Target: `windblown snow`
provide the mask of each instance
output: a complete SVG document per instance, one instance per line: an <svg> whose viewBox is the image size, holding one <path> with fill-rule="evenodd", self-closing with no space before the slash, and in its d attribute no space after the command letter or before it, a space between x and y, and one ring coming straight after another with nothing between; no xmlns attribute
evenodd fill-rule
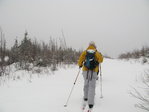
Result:
<svg viewBox="0 0 149 112"><path fill-rule="evenodd" d="M64 103L65 104L78 72L79 71L78 66L74 65L70 65L72 66L67 66L59 67L58 70L53 73L46 74L40 75L36 74L32 74L32 78L28 77L29 72L22 71L18 71L14 74L21 75L24 77L17 80L6 80L5 83L1 82L0 91L0 112L81 112L81 108L83 97L83 78L81 72L76 83L73 91L69 101L67 107L64 107ZM100 98L100 82L98 79L96 86L95 104L93 112L136 112L139 110L134 105L139 101L131 96L130 92L132 88L138 81L140 76L144 71L148 65L143 65L139 63L135 63L117 60L115 59L105 59L102 65L101 64L102 70L102 75L103 79L102 83L103 87L103 99Z"/></svg>

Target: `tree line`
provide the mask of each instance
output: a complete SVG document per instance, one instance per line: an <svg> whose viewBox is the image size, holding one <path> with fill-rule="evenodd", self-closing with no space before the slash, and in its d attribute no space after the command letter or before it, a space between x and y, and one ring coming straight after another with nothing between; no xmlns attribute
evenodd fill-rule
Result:
<svg viewBox="0 0 149 112"><path fill-rule="evenodd" d="M149 58L149 47L148 46L143 46L141 49L134 50L131 52L122 53L121 55L119 55L119 59L138 59L142 57L144 57L144 60L145 58ZM144 61L145 61L145 60ZM145 62L144 62L145 63Z"/></svg>
<svg viewBox="0 0 149 112"><path fill-rule="evenodd" d="M43 42L39 42L35 39L36 40L31 40L28 36L28 32L26 32L25 31L23 40L20 42L19 43L17 39L15 39L14 45L9 49L6 48L6 41L4 37L4 35L1 30L0 43L0 68L1 66L0 74L3 70L4 66L11 65L9 64L17 63L17 67L21 68L22 69L29 69L30 64L34 65L35 66L42 66L44 67L49 66L53 66L53 70L59 64L66 63L64 64L69 64L76 63L81 51L76 51L76 50L69 47L67 47L66 42L64 36L63 38L55 39L51 37L49 38L49 42L47 43Z"/></svg>

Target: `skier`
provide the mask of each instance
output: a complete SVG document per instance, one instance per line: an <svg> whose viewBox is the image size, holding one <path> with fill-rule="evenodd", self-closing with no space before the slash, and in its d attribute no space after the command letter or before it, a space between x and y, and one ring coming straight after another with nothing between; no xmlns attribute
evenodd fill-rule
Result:
<svg viewBox="0 0 149 112"><path fill-rule="evenodd" d="M83 72L82 72L84 80L84 90L83 105L83 109L82 107L83 111L88 103L89 110L88 108L88 112L92 112L91 111L94 105L95 88L96 84L96 80L98 76L97 72L99 71L99 64L103 62L103 57L101 53L97 51L95 43L92 40L89 44L88 48L84 51L82 53L79 58L78 63L80 69L81 67Z"/></svg>

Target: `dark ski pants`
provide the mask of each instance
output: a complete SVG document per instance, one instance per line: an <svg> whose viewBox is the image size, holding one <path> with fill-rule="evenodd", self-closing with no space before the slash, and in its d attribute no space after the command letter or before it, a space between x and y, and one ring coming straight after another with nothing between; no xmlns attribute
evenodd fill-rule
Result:
<svg viewBox="0 0 149 112"><path fill-rule="evenodd" d="M95 90L96 85L97 73L98 72L94 72L90 70L88 71L83 71L84 83L84 99L88 99L88 104L90 105L94 105Z"/></svg>

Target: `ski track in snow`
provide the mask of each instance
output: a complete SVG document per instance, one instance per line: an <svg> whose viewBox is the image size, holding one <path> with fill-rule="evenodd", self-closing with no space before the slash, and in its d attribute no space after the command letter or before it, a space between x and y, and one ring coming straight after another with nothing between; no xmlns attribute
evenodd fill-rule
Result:
<svg viewBox="0 0 149 112"><path fill-rule="evenodd" d="M77 81L67 107L64 107L64 103L65 104L77 74L79 70L77 66L72 66L74 67L69 67L65 69L61 68L52 75L45 76L38 78L33 78L31 83L24 81L9 81L6 85L0 86L0 112L81 112L81 108L83 95L83 79L81 71ZM97 83L95 100L95 104L93 112L138 112L138 108L133 107L137 103L137 99L133 98L129 93L132 88L130 87L134 85L140 73L144 71L147 67L147 65L142 65L138 63L133 63L121 61L119 60L105 59L102 65L103 85L103 99L100 98L100 83L98 80Z"/></svg>

